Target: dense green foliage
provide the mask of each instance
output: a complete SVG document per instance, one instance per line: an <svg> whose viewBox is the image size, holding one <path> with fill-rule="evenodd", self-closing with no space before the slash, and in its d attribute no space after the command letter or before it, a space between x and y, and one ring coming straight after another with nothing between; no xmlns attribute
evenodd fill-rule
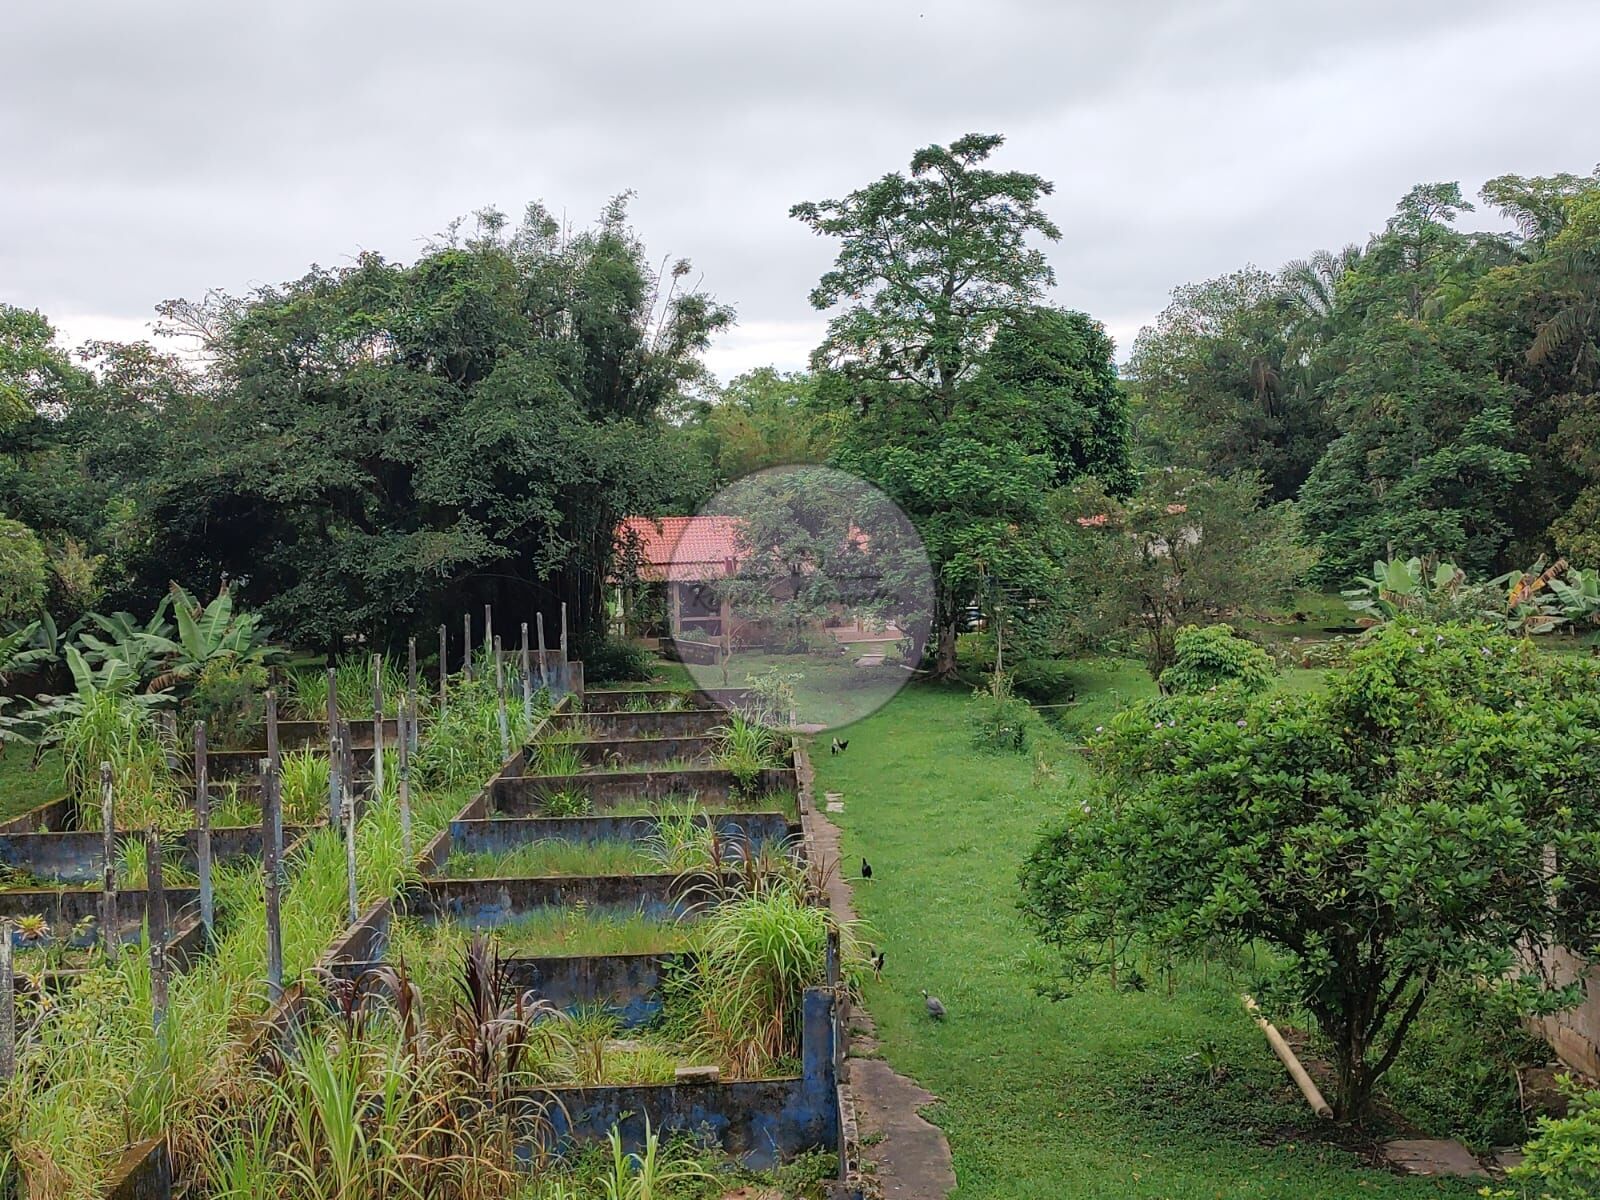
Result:
<svg viewBox="0 0 1600 1200"><path fill-rule="evenodd" d="M1173 663L1160 674L1160 685L1166 693L1198 694L1222 687L1234 687L1246 693L1260 692L1270 684L1273 674L1272 659L1262 648L1236 634L1228 625L1217 624L1203 627L1190 625L1180 628L1175 636Z"/></svg>
<svg viewBox="0 0 1600 1200"><path fill-rule="evenodd" d="M1550 991L1519 955L1537 947L1594 945L1600 923L1600 662L1547 657L1527 643L1477 627L1390 624L1316 695L1243 697L1227 690L1137 704L1115 718L1090 750L1100 784L1095 796L1040 842L1024 870L1025 908L1040 934L1062 949L1069 974L1108 966L1121 955L1131 934L1166 952L1263 941L1287 958L1282 998L1314 1017L1337 1069L1337 1110L1347 1118L1365 1113L1374 1085L1395 1062L1417 1013L1437 988L1474 985L1530 1012L1572 1002L1570 992Z"/></svg>
<svg viewBox="0 0 1600 1200"><path fill-rule="evenodd" d="M1364 246L1317 254L1272 273L1251 268L1176 291L1172 305L1134 346L1131 369L1141 447L1152 462L1202 466L1213 471L1260 471L1274 499L1299 499L1307 535L1319 551L1318 580L1340 586L1374 559L1439 552L1477 574L1491 574L1555 549L1586 563L1596 559L1600 487L1600 176L1500 177L1485 184L1481 197L1512 223L1505 233L1469 233L1456 228L1459 215L1472 209L1455 183L1418 185L1402 199L1392 219Z"/></svg>
<svg viewBox="0 0 1600 1200"><path fill-rule="evenodd" d="M347 269L319 269L280 287L163 306L169 325L199 338L209 357L202 373L139 346L104 349L98 378L71 377L56 403L33 398L33 415L0 441L0 506L54 537L75 537L106 559L103 583L119 598L147 607L171 579L210 587L225 573L280 632L301 644L332 647L351 632L391 640L498 600L508 612L543 608L550 623L564 598L580 625L599 614L614 525L626 511L649 510L673 490L661 416L699 376L698 354L730 314L685 284L686 262L657 277L629 229L620 199L592 230L573 232L536 206L517 225L483 212L471 236L451 235L408 266L363 254Z"/></svg>

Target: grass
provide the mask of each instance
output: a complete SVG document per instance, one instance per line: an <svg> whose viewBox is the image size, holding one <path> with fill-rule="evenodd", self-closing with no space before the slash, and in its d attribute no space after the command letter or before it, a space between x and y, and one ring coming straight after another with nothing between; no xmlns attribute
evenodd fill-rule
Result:
<svg viewBox="0 0 1600 1200"><path fill-rule="evenodd" d="M1017 866L1058 802L1033 791L1031 758L985 755L968 750L963 691L916 686L851 730L845 756L815 755L818 788L844 792L844 862L871 857L876 879L855 888L855 903L888 957L882 981L863 984L887 1060L942 1098L929 1115L950 1137L958 1181L956 1200L1018 1200L1116 1197L1184 1199L1335 1200L1472 1196L1470 1185L1403 1179L1361 1166L1354 1155L1318 1139L1314 1123L1241 1008L1230 980L1183 971L1171 998L1158 986L1137 994L1090 988L1062 1002L1043 999L1033 990L1032 942L1015 909ZM1109 689L1135 691L1134 667L1090 662L1080 683L1077 723L1110 714ZM1048 735L1046 748L1063 779L1081 769L1066 746ZM920 988L941 997L951 1016L938 1025L925 1018ZM1209 1083L1215 1063L1227 1067L1224 1083Z"/></svg>
<svg viewBox="0 0 1600 1200"><path fill-rule="evenodd" d="M0 750L0 820L18 816L40 805L65 795L66 787L63 762L58 752L47 753L36 767L33 763L31 747L13 743Z"/></svg>
<svg viewBox="0 0 1600 1200"><path fill-rule="evenodd" d="M490 931L502 957L548 957L664 953L688 948L693 939L692 924L652 919L639 914L590 914L574 909L545 908L499 925ZM396 922L390 954L394 959L403 955L411 962L438 962L440 953L457 960L471 935L468 926L449 920L431 923L405 919Z"/></svg>

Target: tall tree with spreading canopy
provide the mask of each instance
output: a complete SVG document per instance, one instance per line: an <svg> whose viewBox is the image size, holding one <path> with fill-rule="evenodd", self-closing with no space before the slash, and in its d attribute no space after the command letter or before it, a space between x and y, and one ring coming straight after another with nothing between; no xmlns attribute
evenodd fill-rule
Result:
<svg viewBox="0 0 1600 1200"><path fill-rule="evenodd" d="M882 485L916 522L936 571L934 666L940 676L954 674L959 613L987 580L998 579L1036 595L1050 594L1055 574L1040 540L1048 526L1042 502L1052 485L1084 468L1069 455L1094 456L1095 467L1113 476L1126 472L1126 423L1104 332L1089 319L1036 306L1054 276L1034 237L1057 240L1061 233L1040 206L1053 185L1034 173L996 170L984 164L1004 141L997 135L973 134L915 152L908 173L891 173L841 199L795 205L791 213L819 234L840 240L837 260L810 295L822 311L840 306L812 360L827 394L848 413L835 445L835 462Z"/></svg>

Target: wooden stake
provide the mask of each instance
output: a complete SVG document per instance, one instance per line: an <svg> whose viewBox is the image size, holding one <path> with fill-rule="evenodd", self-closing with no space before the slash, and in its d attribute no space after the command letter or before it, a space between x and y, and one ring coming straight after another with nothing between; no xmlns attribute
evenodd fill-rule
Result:
<svg viewBox="0 0 1600 1200"><path fill-rule="evenodd" d="M166 901L162 873L162 850L159 835L154 829L147 829L145 835L147 927L149 936L153 1029L159 1040L165 1022L168 999L168 987L166 953L167 920Z"/></svg>
<svg viewBox="0 0 1600 1200"><path fill-rule="evenodd" d="M566 664L569 658L568 649L568 608L566 600L561 602L561 623L560 650L563 678L563 685L567 687L567 679Z"/></svg>
<svg viewBox="0 0 1600 1200"><path fill-rule="evenodd" d="M410 800L410 740L408 725L414 730L416 716L414 709L402 703L399 713L398 764L398 796L404 857L408 864L413 858L412 819Z"/></svg>
<svg viewBox="0 0 1600 1200"><path fill-rule="evenodd" d="M418 691L417 651L416 637L411 637L408 641L408 671L407 698L412 704L413 718L415 713L415 703ZM410 723L411 749L416 749L416 723L414 719Z"/></svg>
<svg viewBox="0 0 1600 1200"><path fill-rule="evenodd" d="M463 672L464 679L470 682L473 678L472 647L471 618L470 613L463 613L463 622L464 639L463 648Z"/></svg>
<svg viewBox="0 0 1600 1200"><path fill-rule="evenodd" d="M13 927L10 918L0 920L0 1083L9 1082L15 1074L16 1061L15 986L13 956Z"/></svg>
<svg viewBox="0 0 1600 1200"><path fill-rule="evenodd" d="M198 878L200 914L207 946L215 946L215 920L212 874L211 821L208 779L206 730L204 722L196 722L194 728L194 754L196 781L196 814Z"/></svg>
<svg viewBox="0 0 1600 1200"><path fill-rule="evenodd" d="M448 671L447 648L447 628L442 622L439 627L438 682L438 695L440 715L444 714L447 702L447 681Z"/></svg>
<svg viewBox="0 0 1600 1200"><path fill-rule="evenodd" d="M521 673L525 723L531 732L533 716L533 689L530 658L529 629L527 622L521 622Z"/></svg>
<svg viewBox="0 0 1600 1200"><path fill-rule="evenodd" d="M502 648L498 636L494 641L492 649L495 672L495 682L497 698L497 717L502 746L502 763L510 757L510 737L507 710Z"/></svg>
<svg viewBox="0 0 1600 1200"><path fill-rule="evenodd" d="M493 632L492 613L492 605L486 603L484 607L485 621L485 629L484 646L486 657L493 652L495 644Z"/></svg>
<svg viewBox="0 0 1600 1200"><path fill-rule="evenodd" d="M335 669L329 668L327 672L328 686L328 704L327 715L330 770L329 795L329 827L336 830L339 826L341 795L341 763L339 755L339 714L337 698Z"/></svg>
<svg viewBox="0 0 1600 1200"><path fill-rule="evenodd" d="M357 876L356 819L356 795L353 787L347 790L344 809L349 923L353 925L359 918L359 906Z"/></svg>
<svg viewBox="0 0 1600 1200"><path fill-rule="evenodd" d="M276 1002L283 994L283 966L279 871L276 848L272 835L279 806L278 779L268 760L261 760L260 767L262 782L262 821L261 828L267 948L267 980L269 1001Z"/></svg>
<svg viewBox="0 0 1600 1200"><path fill-rule="evenodd" d="M383 658L382 653L373 656L373 735L372 796L375 801L382 798L384 784L384 759L382 666Z"/></svg>
<svg viewBox="0 0 1600 1200"><path fill-rule="evenodd" d="M110 762L103 762L100 768L103 829L103 888L101 902L102 942L108 960L115 954L120 944L117 926L117 900L116 881L117 861L112 773Z"/></svg>
<svg viewBox="0 0 1600 1200"><path fill-rule="evenodd" d="M274 689L268 689L266 693L266 731L268 759L274 772L281 778L281 756L280 752L276 693ZM277 810L273 833L273 838L280 875L283 870L283 848L284 844L282 811L280 805Z"/></svg>
<svg viewBox="0 0 1600 1200"><path fill-rule="evenodd" d="M548 668L545 631L542 611L536 613L537 644L538 644L540 682L542 687L549 687Z"/></svg>

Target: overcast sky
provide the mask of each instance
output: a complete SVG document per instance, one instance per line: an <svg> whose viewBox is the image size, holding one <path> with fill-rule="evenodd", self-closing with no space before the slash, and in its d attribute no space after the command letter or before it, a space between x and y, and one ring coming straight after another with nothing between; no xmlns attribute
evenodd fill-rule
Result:
<svg viewBox="0 0 1600 1200"><path fill-rule="evenodd" d="M1065 235L1049 252L1059 279L1055 301L1095 314L1117 338L1120 359L1175 285L1254 263L1265 266L1366 237L1413 182L1457 179L1472 193L1493 174L1592 170L1600 155L1600 4L1593 0L846 0L555 4L508 0L277 0L246 6L222 0L0 0L0 300L43 310L67 337L142 337L158 300L293 278L313 262L337 266L362 249L408 259L453 217L490 204L515 214L530 199L586 222L612 192L635 189L634 220L651 254L691 257L708 290L738 309L738 327L718 340L709 361L723 377L755 365L802 366L824 323L805 299L832 250L786 215L792 202L836 196L908 161L913 148L976 130L1007 135L1000 164L1038 172L1057 184L1047 206Z"/></svg>

